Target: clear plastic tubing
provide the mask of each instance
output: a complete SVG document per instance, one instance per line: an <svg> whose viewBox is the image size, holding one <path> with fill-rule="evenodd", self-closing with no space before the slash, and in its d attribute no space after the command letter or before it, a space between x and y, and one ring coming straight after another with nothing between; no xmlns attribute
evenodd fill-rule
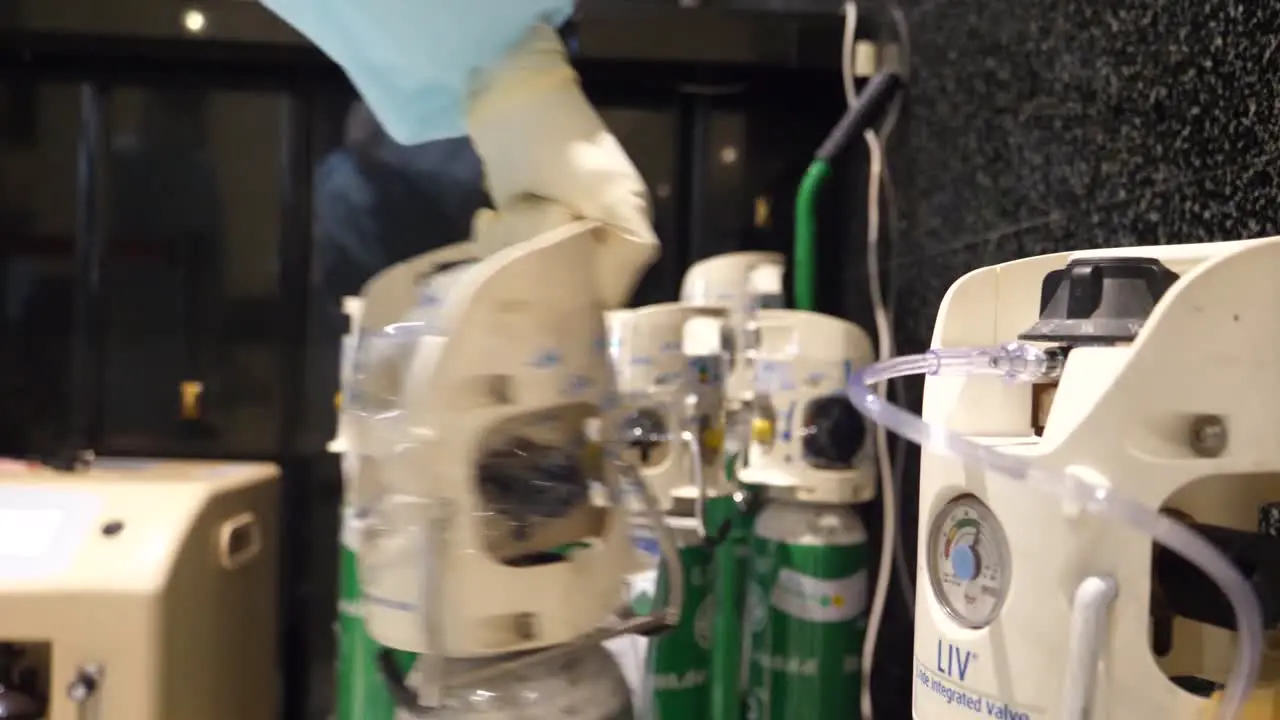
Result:
<svg viewBox="0 0 1280 720"><path fill-rule="evenodd" d="M873 386L889 380L912 375L997 375L1018 383L1056 378L1061 373L1064 357L1061 351L1041 349L1021 342L989 347L933 349L921 355L901 356L865 367L851 377L848 393L851 401L864 416L931 452L953 455L1016 481L1025 482L1085 510L1123 522L1191 562L1218 585L1231 603L1236 619L1238 641L1235 664L1225 687L1217 715L1218 719L1236 718L1258 678L1262 648L1263 626L1260 604L1249 582L1221 552L1198 533L1179 522L1103 486L1096 485L1061 471L1035 466L1031 461L982 445L944 427L928 423L921 416L879 398Z"/></svg>

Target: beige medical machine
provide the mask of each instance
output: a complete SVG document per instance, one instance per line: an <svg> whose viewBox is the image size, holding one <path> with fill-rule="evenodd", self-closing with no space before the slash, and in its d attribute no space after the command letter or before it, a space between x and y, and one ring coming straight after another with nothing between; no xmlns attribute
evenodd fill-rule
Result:
<svg viewBox="0 0 1280 720"><path fill-rule="evenodd" d="M409 314L378 318L379 303L367 291L361 319L363 331L346 406L360 416L362 461L376 465L377 484L366 492L364 467L360 472L360 494L369 511L356 544L366 630L382 647L419 654L412 672L400 673L385 652L381 673L404 717L441 710L451 717L611 720L630 716L630 693L619 670L600 642L615 635L664 627L668 614L619 622L613 616L622 606L623 575L632 563L625 506L619 501L623 484L639 482L607 449L621 412L614 386L603 317L606 301L592 284L603 279L584 270L607 264L594 222L548 223L554 229L470 263L422 271L413 287ZM656 502L647 493L650 515L660 517ZM605 434L590 438L590 426Z"/></svg>
<svg viewBox="0 0 1280 720"><path fill-rule="evenodd" d="M1208 538L1252 584L1262 605L1265 634L1260 688L1249 717L1279 718L1273 688L1280 675L1280 539L1280 239L1194 245L1126 248L1035 257L976 270L954 283L940 307L933 342L935 348L995 347L1019 340L1047 351L1042 382L1014 383L993 375L937 375L925 381L924 421L968 435L1010 457L1102 487L1182 521ZM1014 482L948 456L925 452L920 479L919 572L915 641L914 717L918 720L959 720L979 716L1018 720L1198 720L1208 714L1234 663L1236 617L1215 584L1187 562L1107 515L1087 513L1024 482Z"/></svg>
<svg viewBox="0 0 1280 720"><path fill-rule="evenodd" d="M57 720L274 720L278 715L277 599L278 468L264 463L100 459L86 472L65 473L13 460L0 463L0 717Z"/></svg>

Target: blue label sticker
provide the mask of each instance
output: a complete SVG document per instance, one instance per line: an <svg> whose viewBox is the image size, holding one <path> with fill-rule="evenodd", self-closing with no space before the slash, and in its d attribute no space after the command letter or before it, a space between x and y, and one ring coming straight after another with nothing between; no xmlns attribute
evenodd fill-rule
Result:
<svg viewBox="0 0 1280 720"><path fill-rule="evenodd" d="M569 377L562 392L563 396L576 397L585 393L593 387L595 383L591 377L583 374L576 374Z"/></svg>
<svg viewBox="0 0 1280 720"><path fill-rule="evenodd" d="M530 365L535 368L543 369L555 367L559 366L563 361L561 354L556 350L552 349L548 349L539 353L530 361Z"/></svg>

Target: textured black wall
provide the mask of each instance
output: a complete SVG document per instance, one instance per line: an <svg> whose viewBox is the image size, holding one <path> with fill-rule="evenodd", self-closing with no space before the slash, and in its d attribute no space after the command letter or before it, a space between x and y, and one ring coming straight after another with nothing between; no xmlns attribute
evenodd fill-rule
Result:
<svg viewBox="0 0 1280 720"><path fill-rule="evenodd" d="M928 340L937 304L951 282L970 269L1023 256L1080 248L1225 240L1273 234L1280 226L1280 180L1274 167L1280 144L1280 4L1242 0L906 0L914 60L910 123L904 131L898 157L908 156L901 180L906 225L893 262L910 270L899 298L903 337L917 345Z"/></svg>

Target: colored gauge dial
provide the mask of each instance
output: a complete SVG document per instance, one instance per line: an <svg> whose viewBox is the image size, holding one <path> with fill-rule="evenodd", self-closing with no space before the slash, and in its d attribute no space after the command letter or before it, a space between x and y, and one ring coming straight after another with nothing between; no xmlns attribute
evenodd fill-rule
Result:
<svg viewBox="0 0 1280 720"><path fill-rule="evenodd" d="M971 628L986 627L997 617L1008 593L1010 578L1010 554L1006 537L994 514L976 496L964 495L949 501L933 519L928 538L928 569L933 592L941 605L959 624Z"/></svg>

